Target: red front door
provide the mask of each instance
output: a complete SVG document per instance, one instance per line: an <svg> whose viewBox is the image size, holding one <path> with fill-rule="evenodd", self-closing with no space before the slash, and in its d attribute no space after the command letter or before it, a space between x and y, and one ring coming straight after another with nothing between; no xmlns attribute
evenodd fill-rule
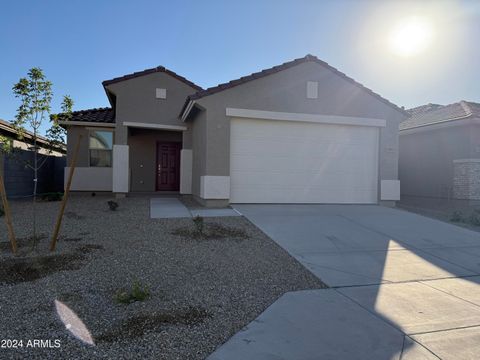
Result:
<svg viewBox="0 0 480 360"><path fill-rule="evenodd" d="M158 191L178 191L180 182L180 155L181 143L175 142L158 142L157 145L156 189Z"/></svg>

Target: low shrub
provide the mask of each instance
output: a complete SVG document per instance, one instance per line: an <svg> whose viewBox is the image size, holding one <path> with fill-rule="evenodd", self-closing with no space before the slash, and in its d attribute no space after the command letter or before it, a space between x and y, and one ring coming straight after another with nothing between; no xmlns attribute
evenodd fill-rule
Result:
<svg viewBox="0 0 480 360"><path fill-rule="evenodd" d="M480 214L476 209L470 216L468 220L469 220L469 223L475 226L480 226Z"/></svg>
<svg viewBox="0 0 480 360"><path fill-rule="evenodd" d="M118 292L115 296L115 302L122 304L130 304L137 301L145 301L150 295L149 289L146 285L142 286L139 282L135 281L133 284L131 289L126 291L124 290Z"/></svg>
<svg viewBox="0 0 480 360"><path fill-rule="evenodd" d="M450 219L450 221L455 222L463 222L464 220L464 216L462 212L460 211L454 211L451 216Z"/></svg>
<svg viewBox="0 0 480 360"><path fill-rule="evenodd" d="M111 200L107 202L108 205L110 210L112 211L116 211L116 210L119 206L117 202L113 201L111 201Z"/></svg>
<svg viewBox="0 0 480 360"><path fill-rule="evenodd" d="M63 198L63 193L61 192L54 192L50 193L47 193L42 195L42 200L50 202L59 201L61 201Z"/></svg>
<svg viewBox="0 0 480 360"><path fill-rule="evenodd" d="M194 223L196 230L199 234L204 234L204 229L205 225L204 222L204 218L200 216L196 215L198 216L193 217L193 219L192 219Z"/></svg>

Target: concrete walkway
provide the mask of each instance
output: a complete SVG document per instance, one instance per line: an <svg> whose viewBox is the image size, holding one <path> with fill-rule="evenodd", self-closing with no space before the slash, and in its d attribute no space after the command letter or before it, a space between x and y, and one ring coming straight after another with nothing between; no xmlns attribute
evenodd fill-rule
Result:
<svg viewBox="0 0 480 360"><path fill-rule="evenodd" d="M209 217L242 216L237 211L231 208L204 208L200 207L196 208L188 208L176 197L164 197L152 198L150 202L150 216L152 219L173 218L196 217L194 216Z"/></svg>
<svg viewBox="0 0 480 360"><path fill-rule="evenodd" d="M332 205L237 205L236 208L311 271L333 288L285 294L259 317L211 355L211 359L462 359L480 359L480 275L480 234L455 226L400 210L376 206Z"/></svg>

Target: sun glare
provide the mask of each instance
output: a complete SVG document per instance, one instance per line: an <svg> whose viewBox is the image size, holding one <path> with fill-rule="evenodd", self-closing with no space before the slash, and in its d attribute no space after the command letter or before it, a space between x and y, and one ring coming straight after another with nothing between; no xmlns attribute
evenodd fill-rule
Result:
<svg viewBox="0 0 480 360"><path fill-rule="evenodd" d="M431 23L428 19L416 16L405 18L398 22L391 30L389 38L389 44L391 51L395 54L405 57L411 57L421 53L428 48L432 41L433 35L433 28Z"/></svg>

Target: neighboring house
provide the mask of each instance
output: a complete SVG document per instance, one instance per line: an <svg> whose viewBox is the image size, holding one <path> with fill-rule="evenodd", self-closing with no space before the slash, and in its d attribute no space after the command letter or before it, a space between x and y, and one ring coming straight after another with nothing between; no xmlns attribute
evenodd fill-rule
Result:
<svg viewBox="0 0 480 360"><path fill-rule="evenodd" d="M21 139L15 128L8 121L0 120L0 136L5 138L10 142L10 146L16 149L14 157L6 155L0 152L0 170L4 177L6 192L9 197L20 197L32 195L34 174L32 170L25 165L28 163L33 164L33 153L29 149L33 146L32 133L25 131ZM66 146L58 146L52 149L49 146L48 140L40 136L36 138L41 160L46 156L48 157L39 172L38 194L63 190L63 171L66 161L65 157L66 151Z"/></svg>
<svg viewBox="0 0 480 360"><path fill-rule="evenodd" d="M391 205L399 199L398 162L398 124L408 116L406 112L312 55L307 56L205 90L167 69L159 67L104 81L103 85L112 108L94 109L74 112L72 119L61 123L68 129L68 165L70 165L78 135L83 134L72 189L78 191L112 191L116 193L170 191L193 195L201 203L208 206L219 206L231 203L382 203Z"/></svg>
<svg viewBox="0 0 480 360"><path fill-rule="evenodd" d="M444 106L436 104L430 104L407 110L412 116L400 124L400 144L399 175L402 186L401 195L462 199L480 199L480 135L480 104L472 102L460 101L460 102Z"/></svg>

